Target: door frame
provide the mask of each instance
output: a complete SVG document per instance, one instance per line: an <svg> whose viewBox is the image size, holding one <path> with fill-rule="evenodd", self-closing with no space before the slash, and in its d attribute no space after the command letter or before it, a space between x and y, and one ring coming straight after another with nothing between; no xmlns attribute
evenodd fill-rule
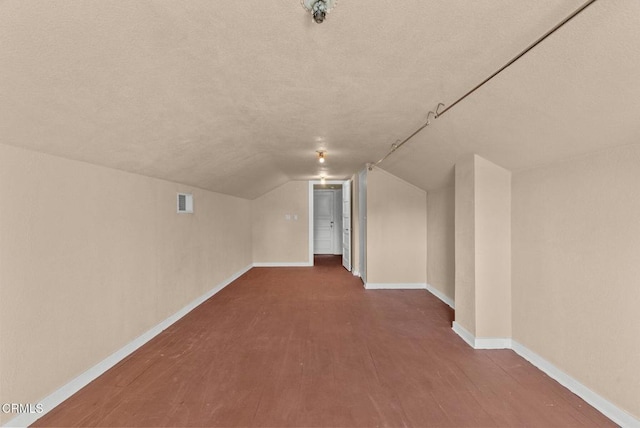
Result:
<svg viewBox="0 0 640 428"><path fill-rule="evenodd" d="M346 182L350 182L350 179L346 180L326 180L324 184L319 180L310 180L309 183L308 197L309 199L309 227L308 225L309 233L309 266L314 266L314 231L313 233L314 225L314 185L331 184L338 184L342 186L344 191L344 185ZM352 212L353 212L352 206L351 208ZM353 200L351 203L353 204Z"/></svg>
<svg viewBox="0 0 640 428"><path fill-rule="evenodd" d="M342 232L341 222L337 218L338 211L342 212L342 200L340 200L340 205L338 205L338 197L341 192L341 188L314 188L314 248L314 257L320 254L325 255L338 255L336 252L341 237L337 236ZM329 233L329 237L330 245L322 245L323 248L318 248L316 240L315 232L319 230L318 218L316 218L316 211L320 211L316 203L321 200L318 198L323 196L331 202L325 209L329 208L326 214L330 213L331 221L331 226L327 223L325 232Z"/></svg>

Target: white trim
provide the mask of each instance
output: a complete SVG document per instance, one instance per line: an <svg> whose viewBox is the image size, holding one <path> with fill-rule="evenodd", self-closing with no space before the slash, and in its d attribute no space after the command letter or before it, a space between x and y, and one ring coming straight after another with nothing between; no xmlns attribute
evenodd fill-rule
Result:
<svg viewBox="0 0 640 428"><path fill-rule="evenodd" d="M27 413L21 414L7 422L4 426L29 426L98 377L114 366L129 355L180 319L251 269L253 265L248 265L201 296L197 298L175 313L103 360L58 389L43 399L37 402L43 406L43 413Z"/></svg>
<svg viewBox="0 0 640 428"><path fill-rule="evenodd" d="M373 290L378 289L404 290L405 289L426 289L426 283L365 283L364 285L365 289Z"/></svg>
<svg viewBox="0 0 640 428"><path fill-rule="evenodd" d="M38 402L44 409L44 413L29 413L21 414L10 420L3 427L28 426L32 424L54 408L112 367L198 306L244 274L253 267L265 264L255 263L242 269L215 287L205 294L194 300L177 312L138 337L111 355ZM452 328L463 340L475 349L511 349L565 387L580 397L615 423L623 427L640 427L640 421L625 411L593 391L540 356L514 340L507 338L476 338L458 323L454 321ZM368 289L426 289L430 291L428 284L420 283L399 284L369 283L364 286ZM304 263L293 266L310 266ZM292 266L291 264L277 264L281 265Z"/></svg>
<svg viewBox="0 0 640 428"><path fill-rule="evenodd" d="M478 338L476 337L458 323L454 321L452 327L455 333L459 335L465 342L475 349L512 349L512 342L510 338L500 338L482 337Z"/></svg>
<svg viewBox="0 0 640 428"><path fill-rule="evenodd" d="M585 401L621 427L640 427L640 420L635 417L593 391L537 354L516 341L509 338L477 338L458 323L454 321L452 327L453 331L457 334L468 344L475 349L511 349L516 353L525 359Z"/></svg>
<svg viewBox="0 0 640 428"><path fill-rule="evenodd" d="M308 252L309 258L308 265L304 266L314 266L314 236L313 232L314 226L314 185L322 185L321 180L309 180L308 197L308 244ZM335 184L344 185L344 183L351 180L326 180L324 184L329 185Z"/></svg>
<svg viewBox="0 0 640 428"><path fill-rule="evenodd" d="M313 190L314 183L320 184L320 181L309 181L308 196L308 259L308 263L313 267L314 259L314 235L313 231L314 227L314 188Z"/></svg>
<svg viewBox="0 0 640 428"><path fill-rule="evenodd" d="M342 232L341 236L342 262L343 265L347 271L352 272L353 270L353 254L352 256L353 248L353 223L352 219L353 215L353 207L352 188L354 187L351 179L347 179L342 186L342 208L341 212L342 216ZM348 233L348 239L344 239Z"/></svg>
<svg viewBox="0 0 640 428"><path fill-rule="evenodd" d="M475 349L512 349L512 342L511 338L507 338L493 337L495 338L487 337L475 338Z"/></svg>
<svg viewBox="0 0 640 428"><path fill-rule="evenodd" d="M257 263L253 263L253 267L308 267L313 266L313 264L309 264L309 262L261 262Z"/></svg>
<svg viewBox="0 0 640 428"><path fill-rule="evenodd" d="M452 330L457 334L469 345L473 348L475 348L475 337L468 331L458 323L455 321L453 321L452 326Z"/></svg>
<svg viewBox="0 0 640 428"><path fill-rule="evenodd" d="M580 397L614 422L622 427L640 427L640 419L636 418L593 391L540 356L516 341L512 341L512 350L518 354L565 387Z"/></svg>
<svg viewBox="0 0 640 428"><path fill-rule="evenodd" d="M426 286L427 291L428 291L443 302L449 306L453 309L455 309L455 304L454 300L445 295L445 294L437 289L433 286L427 283Z"/></svg>
<svg viewBox="0 0 640 428"><path fill-rule="evenodd" d="M354 269L352 272L353 276L361 277L360 276L360 275L359 271Z"/></svg>

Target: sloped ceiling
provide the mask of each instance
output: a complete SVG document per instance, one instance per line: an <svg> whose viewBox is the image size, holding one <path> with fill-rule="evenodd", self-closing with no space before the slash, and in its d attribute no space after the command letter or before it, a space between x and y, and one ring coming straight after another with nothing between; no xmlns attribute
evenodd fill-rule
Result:
<svg viewBox="0 0 640 428"><path fill-rule="evenodd" d="M506 0L405 0L341 0L322 25L315 24L297 0L279 0L270 2L220 1L0 0L0 142L252 199L291 179L344 178L385 155L394 141L405 138L425 121L427 112L439 102L452 103L583 3L579 0L541 0L533 2ZM500 75L438 119L380 166L428 191L449 184L454 163L463 154L476 153L507 168L521 170L613 146L640 143L640 0L599 0ZM328 162L321 168L314 157L316 149L328 150Z"/></svg>

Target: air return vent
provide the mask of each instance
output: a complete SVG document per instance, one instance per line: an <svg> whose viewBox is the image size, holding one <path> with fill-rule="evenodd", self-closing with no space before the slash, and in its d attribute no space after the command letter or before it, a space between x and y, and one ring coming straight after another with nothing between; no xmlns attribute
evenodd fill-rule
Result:
<svg viewBox="0 0 640 428"><path fill-rule="evenodd" d="M184 193L178 193L177 198L177 213L193 213L193 195Z"/></svg>

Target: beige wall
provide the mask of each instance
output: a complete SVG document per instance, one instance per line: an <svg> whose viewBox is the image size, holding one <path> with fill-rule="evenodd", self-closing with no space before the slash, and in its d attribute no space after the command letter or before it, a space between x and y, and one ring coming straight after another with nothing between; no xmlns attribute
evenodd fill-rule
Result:
<svg viewBox="0 0 640 428"><path fill-rule="evenodd" d="M378 168L374 168L367 177L367 283L426 283L427 259L427 217L426 192Z"/></svg>
<svg viewBox="0 0 640 428"><path fill-rule="evenodd" d="M475 336L476 325L475 302L475 194L474 186L475 182L474 175L475 167L474 156L470 155L460 160L455 164L455 308L455 321Z"/></svg>
<svg viewBox="0 0 640 428"><path fill-rule="evenodd" d="M252 201L251 205L252 211L253 263L309 263L309 183L305 181L291 181ZM293 219L296 214L298 216L297 220ZM286 215L291 217L288 221Z"/></svg>
<svg viewBox="0 0 640 428"><path fill-rule="evenodd" d="M513 174L513 338L575 378L589 388L640 418L640 320L638 313L640 305L640 144L595 154L566 162Z"/></svg>
<svg viewBox="0 0 640 428"><path fill-rule="evenodd" d="M241 269L253 262L308 262L308 182L290 182L253 201L221 195L172 183L0 145L0 380L0 402L36 402ZM498 278L504 286L506 264L500 271L483 271L476 262L490 255L492 260L506 260L504 226L509 205L505 196L511 189L511 300L503 294L484 300L485 304L511 309L513 338L617 405L640 418L640 404L634 398L640 396L640 324L637 317L640 288L640 144L514 174L512 186L496 166L473 155L456 164L456 187L429 193L429 205L424 192L378 168L368 174L368 221L369 283L423 283L429 266L429 282L445 293L451 292L451 235L455 244L456 321L479 337L488 335L476 321L476 286ZM176 215L175 200L177 191L194 192L195 215ZM488 318L487 325L505 325L502 313L497 319ZM497 248L481 246L496 240L503 243ZM298 220L285 220L284 214L298 214ZM1 415L3 424L12 416ZM357 236L354 210L354 242Z"/></svg>
<svg viewBox="0 0 640 428"><path fill-rule="evenodd" d="M475 185L475 255L476 337L511 338L511 172L478 156L475 156Z"/></svg>
<svg viewBox="0 0 640 428"><path fill-rule="evenodd" d="M427 245L428 261L427 282L448 297L454 301L455 295L455 187L448 187L427 193L427 224L428 236Z"/></svg>
<svg viewBox="0 0 640 428"><path fill-rule="evenodd" d="M250 201L83 163L0 145L0 356L0 402L35 403L251 263ZM177 191L193 192L195 213L191 215L175 213ZM16 416L2 414L2 424Z"/></svg>
<svg viewBox="0 0 640 428"><path fill-rule="evenodd" d="M478 338L511 338L511 172L476 155L462 158L456 165L455 189L455 286L456 322Z"/></svg>

